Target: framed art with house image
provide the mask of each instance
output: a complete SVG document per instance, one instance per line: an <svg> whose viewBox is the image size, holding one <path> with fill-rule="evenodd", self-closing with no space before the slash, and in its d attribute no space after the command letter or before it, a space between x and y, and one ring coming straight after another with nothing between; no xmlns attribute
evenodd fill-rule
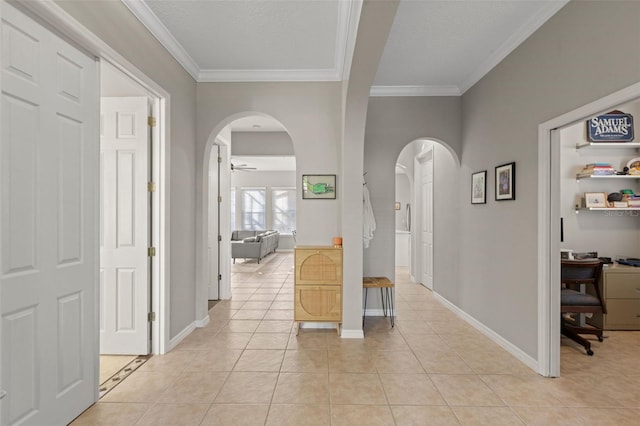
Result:
<svg viewBox="0 0 640 426"><path fill-rule="evenodd" d="M302 180L302 199L336 199L336 175L303 175Z"/></svg>

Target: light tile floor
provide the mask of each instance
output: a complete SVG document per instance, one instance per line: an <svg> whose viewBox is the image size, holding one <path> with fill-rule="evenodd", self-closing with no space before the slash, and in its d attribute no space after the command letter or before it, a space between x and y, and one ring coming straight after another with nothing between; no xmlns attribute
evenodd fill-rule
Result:
<svg viewBox="0 0 640 426"><path fill-rule="evenodd" d="M195 331L169 354L152 358L76 420L73 425L457 425L636 425L640 416L640 332L610 332L602 344L594 340L595 357L586 356L582 348L563 340L562 353L562 377L554 379L541 377L441 305L425 287L411 283L405 270L400 270L396 278L397 319L395 328L391 329L387 318L369 318L366 324L366 337L362 340L340 339L333 330L302 330L298 336L293 335L293 260L291 254L277 253L258 265L251 263L233 265L233 300L220 302L210 311L211 323L206 327Z"/></svg>

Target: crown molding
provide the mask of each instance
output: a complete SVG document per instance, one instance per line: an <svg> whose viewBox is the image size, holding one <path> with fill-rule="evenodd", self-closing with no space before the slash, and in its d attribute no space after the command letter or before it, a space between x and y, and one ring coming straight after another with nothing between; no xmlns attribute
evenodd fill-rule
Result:
<svg viewBox="0 0 640 426"><path fill-rule="evenodd" d="M302 70L201 70L197 77L197 82L297 82L326 81L340 81L340 76L336 69L324 69L308 70L304 69Z"/></svg>
<svg viewBox="0 0 640 426"><path fill-rule="evenodd" d="M336 37L336 57L335 62L337 71L344 82L349 79L353 55L355 48L357 33L362 7L362 0L351 0L349 1L340 1L338 15L338 33Z"/></svg>
<svg viewBox="0 0 640 426"><path fill-rule="evenodd" d="M151 33L168 51L189 74L196 80L200 72L200 68L179 42L173 36L163 23L157 17L145 2L140 0L121 0L122 2Z"/></svg>
<svg viewBox="0 0 640 426"><path fill-rule="evenodd" d="M193 59L143 0L120 0L197 82L263 82L272 81L276 82L297 81L337 81L348 79L354 50L357 30L363 0L338 1L337 31L334 62L335 67L331 69L273 70L221 70L201 69Z"/></svg>
<svg viewBox="0 0 640 426"><path fill-rule="evenodd" d="M556 1L550 1L527 21L524 25L488 57L460 86L461 95L463 94L487 74L523 42L543 25L549 19L570 1L568 0L558 0Z"/></svg>
<svg viewBox="0 0 640 426"><path fill-rule="evenodd" d="M416 96L461 96L461 91L456 85L432 86L419 86L372 86L370 92L370 97L386 97L399 96L403 97Z"/></svg>

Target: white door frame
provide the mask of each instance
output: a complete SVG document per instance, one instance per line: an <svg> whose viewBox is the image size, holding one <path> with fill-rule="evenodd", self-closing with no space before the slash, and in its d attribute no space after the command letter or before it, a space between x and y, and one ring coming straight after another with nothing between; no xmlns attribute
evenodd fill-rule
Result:
<svg viewBox="0 0 640 426"><path fill-rule="evenodd" d="M622 104L640 98L640 82L539 125L538 136L538 373L544 376L556 377L560 375L560 288L558 284L560 280L560 234L559 219L561 215L560 208L560 186L559 129L608 111Z"/></svg>
<svg viewBox="0 0 640 426"><path fill-rule="evenodd" d="M427 156L430 155L432 163L434 160L434 150L433 145L429 145L414 158L414 203L412 223L414 225L416 238L415 251L415 281L432 290L433 285L429 286L422 282L423 272L423 251L422 236L423 232L422 221L422 194L421 190L422 184L422 168ZM433 262L433 251L432 254L432 268L436 268ZM433 180L432 182L432 195L433 193ZM431 218L433 228L433 215ZM434 274L432 269L432 271L432 277Z"/></svg>
<svg viewBox="0 0 640 426"><path fill-rule="evenodd" d="M152 244L156 247L156 256L152 258L151 267L153 277L152 282L152 308L156 315L156 321L152 323L152 351L156 354L164 354L169 348L170 300L169 285L170 269L169 253L170 237L170 201L169 197L170 167L170 115L170 97L169 93L94 34L84 27L51 0L43 0L36 2L23 2L11 1L11 4L52 27L58 32L101 61L107 62L143 87L154 100L153 109L158 124L152 129L152 136L157 143L152 156L153 166L152 178L157 188L152 204L153 238ZM99 361L99 334L96 328L95 353L97 366ZM98 292L94 304L97 320L99 313Z"/></svg>

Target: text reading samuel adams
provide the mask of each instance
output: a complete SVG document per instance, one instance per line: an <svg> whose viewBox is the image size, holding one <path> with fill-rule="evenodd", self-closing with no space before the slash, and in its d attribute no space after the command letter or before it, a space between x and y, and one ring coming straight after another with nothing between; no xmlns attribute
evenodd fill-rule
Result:
<svg viewBox="0 0 640 426"><path fill-rule="evenodd" d="M634 138L634 133L633 118L630 114L626 114L619 112L612 112L591 119L587 121L587 128L589 141L596 142L631 142Z"/></svg>

